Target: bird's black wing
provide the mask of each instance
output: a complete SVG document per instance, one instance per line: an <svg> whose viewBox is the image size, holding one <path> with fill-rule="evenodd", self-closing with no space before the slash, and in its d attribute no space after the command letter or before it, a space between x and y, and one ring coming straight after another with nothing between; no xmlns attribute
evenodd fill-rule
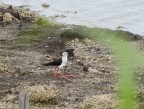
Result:
<svg viewBox="0 0 144 109"><path fill-rule="evenodd" d="M64 51L68 53L68 57L74 57L74 49L68 49Z"/></svg>
<svg viewBox="0 0 144 109"><path fill-rule="evenodd" d="M45 66L57 66L61 65L62 61L62 58L56 60L43 64Z"/></svg>
<svg viewBox="0 0 144 109"><path fill-rule="evenodd" d="M60 53L61 56L63 52L67 52L68 53L68 57L74 57L74 50L76 49L70 48L72 49L67 49Z"/></svg>

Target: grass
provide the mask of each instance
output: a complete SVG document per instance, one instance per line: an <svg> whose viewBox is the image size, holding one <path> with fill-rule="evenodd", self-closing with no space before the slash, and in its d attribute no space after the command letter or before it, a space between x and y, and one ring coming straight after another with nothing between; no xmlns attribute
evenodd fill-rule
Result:
<svg viewBox="0 0 144 109"><path fill-rule="evenodd" d="M119 86L119 90L118 94L120 99L119 109L134 109L135 107L135 103L137 103L136 94L137 85L135 80L134 77L134 68L139 67L137 66L142 67L143 64L144 66L144 62L141 60L144 58L141 53L141 52L137 50L135 46L133 46L131 42L132 41L129 37L128 39L128 35L126 32L118 31L113 31L108 29L104 29L96 28L92 29L84 27L76 27L75 30L76 31L79 33L81 33L84 37L88 37L94 40L101 41L99 42L103 43L110 48L109 49L114 53L114 55L116 62L115 62L118 69L118 77L119 75L118 84L115 84Z"/></svg>
<svg viewBox="0 0 144 109"><path fill-rule="evenodd" d="M44 17L38 17L35 23L36 23L37 26L53 26L58 24L56 23L55 23L54 19L48 19Z"/></svg>
<svg viewBox="0 0 144 109"><path fill-rule="evenodd" d="M38 85L34 86L31 86L27 88L27 92L29 93L30 97L30 102L34 102L45 103L53 104L57 104L59 96L59 89L58 88L54 86L44 85Z"/></svg>
<svg viewBox="0 0 144 109"><path fill-rule="evenodd" d="M45 17L39 17L36 21L35 26L32 26L24 30L21 30L19 34L15 40L14 39L15 44L30 44L34 42L39 41L45 38L53 36L56 32L56 31L62 27L63 27L63 25L57 24L52 20L44 18Z"/></svg>
<svg viewBox="0 0 144 109"><path fill-rule="evenodd" d="M50 34L54 34L56 31L56 29L52 29L51 27L51 29L47 27L48 28L42 28L36 27L38 28L33 28L27 29L23 31L20 32L18 36L15 40L15 43L20 44L27 44L35 42L41 40L50 36L52 35Z"/></svg>
<svg viewBox="0 0 144 109"><path fill-rule="evenodd" d="M95 95L91 97L86 97L86 99L82 100L84 101L80 103L79 109L111 109L116 108L118 101L117 103L116 97L112 96L114 95L108 94L102 94L100 95Z"/></svg>

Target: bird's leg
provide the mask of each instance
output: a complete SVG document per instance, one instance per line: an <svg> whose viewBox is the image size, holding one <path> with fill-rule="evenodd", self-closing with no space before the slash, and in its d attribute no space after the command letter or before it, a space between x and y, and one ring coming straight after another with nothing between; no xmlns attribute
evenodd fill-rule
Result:
<svg viewBox="0 0 144 109"><path fill-rule="evenodd" d="M56 76L56 71L57 69L56 66L53 72L53 76Z"/></svg>
<svg viewBox="0 0 144 109"><path fill-rule="evenodd" d="M76 78L77 76L73 74L65 74L64 76L68 78Z"/></svg>
<svg viewBox="0 0 144 109"><path fill-rule="evenodd" d="M76 75L72 74L65 74L65 76L72 78L76 78ZM72 68L72 64L70 64L66 67L70 69Z"/></svg>
<svg viewBox="0 0 144 109"><path fill-rule="evenodd" d="M72 82L70 78L69 80L69 76L65 74L61 74L60 77L62 79L66 79L64 80L71 81Z"/></svg>
<svg viewBox="0 0 144 109"><path fill-rule="evenodd" d="M55 68L53 74L53 76L59 76L61 74L59 72L59 68Z"/></svg>
<svg viewBox="0 0 144 109"><path fill-rule="evenodd" d="M65 72L65 69L62 69L62 74L66 73Z"/></svg>
<svg viewBox="0 0 144 109"><path fill-rule="evenodd" d="M57 68L56 76L58 76L60 74L59 71L61 69Z"/></svg>
<svg viewBox="0 0 144 109"><path fill-rule="evenodd" d="M63 69L62 74L59 76L64 79L69 80L68 78L76 78L76 75L65 74L65 69Z"/></svg>
<svg viewBox="0 0 144 109"><path fill-rule="evenodd" d="M67 79L68 79L66 75L63 73L65 73L65 69L62 69L61 72L60 74L59 72L60 76L59 74L60 78Z"/></svg>

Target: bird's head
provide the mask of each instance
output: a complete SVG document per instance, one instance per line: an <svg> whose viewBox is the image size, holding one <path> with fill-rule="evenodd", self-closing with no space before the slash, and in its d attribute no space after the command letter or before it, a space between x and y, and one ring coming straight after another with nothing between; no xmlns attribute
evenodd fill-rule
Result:
<svg viewBox="0 0 144 109"><path fill-rule="evenodd" d="M68 53L67 52L63 52L62 55L63 56L68 57Z"/></svg>

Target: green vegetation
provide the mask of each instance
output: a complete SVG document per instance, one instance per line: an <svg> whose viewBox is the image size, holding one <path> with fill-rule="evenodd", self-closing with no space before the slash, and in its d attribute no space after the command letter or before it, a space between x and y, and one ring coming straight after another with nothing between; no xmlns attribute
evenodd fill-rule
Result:
<svg viewBox="0 0 144 109"><path fill-rule="evenodd" d="M53 21L42 17L39 17L36 21L35 25L32 26L24 30L20 31L19 36L18 34L17 39L16 37L14 41L16 45L17 44L30 44L34 42L39 41L45 38L50 37L56 33L56 31L62 27L63 27L63 25L57 24Z"/></svg>
<svg viewBox="0 0 144 109"><path fill-rule="evenodd" d="M39 26L53 26L57 24L53 21L55 20L44 18L46 17L38 17L38 19L36 21L36 25Z"/></svg>
<svg viewBox="0 0 144 109"><path fill-rule="evenodd" d="M15 40L16 43L19 44L25 44L23 43L27 44L41 40L44 38L46 38L50 36L52 33L53 35L56 30L57 29L51 29L53 28L49 29L48 27L46 28L36 28L26 29L25 31L21 31L18 36Z"/></svg>
<svg viewBox="0 0 144 109"><path fill-rule="evenodd" d="M75 31L81 34L85 37L88 37L94 40L99 41L102 43L105 43L103 44L108 45L114 54L116 62L116 65L118 69L119 78L117 86L118 84L119 88L119 95L118 93L121 102L119 108L122 109L134 109L135 107L135 103L137 102L136 95L137 97L136 92L137 86L136 82L134 78L134 70L132 70L138 66L141 67L144 63L142 60L144 58L140 52L134 46L131 42L130 38L126 37L129 35L125 32L119 31L113 31L108 29L104 29L96 28L92 29L84 27L77 27L76 26Z"/></svg>

